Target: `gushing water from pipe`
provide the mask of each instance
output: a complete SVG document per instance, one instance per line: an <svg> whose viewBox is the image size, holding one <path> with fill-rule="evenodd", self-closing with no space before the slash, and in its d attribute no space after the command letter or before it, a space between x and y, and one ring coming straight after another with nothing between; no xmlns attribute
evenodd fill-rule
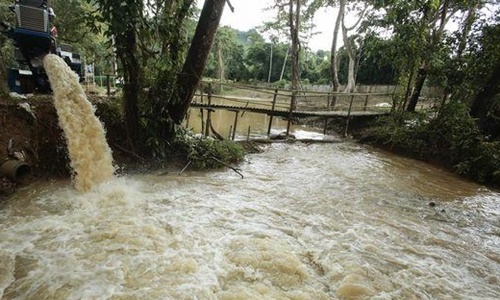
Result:
<svg viewBox="0 0 500 300"><path fill-rule="evenodd" d="M68 65L58 55L48 54L43 60L44 67L49 78L54 95L54 103L59 119L59 125L63 129L67 144L69 157L71 161L70 165L73 172L73 178L75 187L78 191L85 192L89 191L92 187L112 178L115 170L113 164L112 153L110 148L106 141L105 135L105 131L99 119L94 115L95 109L87 99L82 87L79 83L78 75L72 71Z"/></svg>

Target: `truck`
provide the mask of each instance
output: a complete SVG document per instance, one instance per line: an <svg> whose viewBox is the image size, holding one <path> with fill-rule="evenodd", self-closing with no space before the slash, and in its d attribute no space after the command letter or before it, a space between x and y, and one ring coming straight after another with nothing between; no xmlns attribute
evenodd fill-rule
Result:
<svg viewBox="0 0 500 300"><path fill-rule="evenodd" d="M83 79L82 59L78 53L73 53L70 44L57 44L57 30L53 23L55 15L47 0L15 0L13 4L9 6L10 10L15 14L15 23L12 25L6 22L1 22L2 29L2 33L13 41L14 49L14 57L17 63L16 67L7 69L9 89L13 92L20 94L37 93L50 93L51 89L48 77L43 67L43 59L46 54L54 54L64 59L71 69L79 75L81 80Z"/></svg>

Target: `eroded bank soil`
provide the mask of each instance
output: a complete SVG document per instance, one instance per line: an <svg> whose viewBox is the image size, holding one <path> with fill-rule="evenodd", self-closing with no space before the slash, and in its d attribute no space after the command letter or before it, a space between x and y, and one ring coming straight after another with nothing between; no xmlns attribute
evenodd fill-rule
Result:
<svg viewBox="0 0 500 300"><path fill-rule="evenodd" d="M58 117L50 95L33 95L26 98L14 98L6 97L0 98L0 164L10 159L17 159L12 156L22 154L31 168L31 173L27 178L23 178L23 184L27 184L31 181L37 179L64 177L70 176L69 160L67 155L65 138L58 124ZM0 174L0 198L7 196L15 190L17 184ZM108 126L104 121L109 137L113 141L112 145L117 145L116 139L121 140L123 130L113 128L113 124ZM106 100L94 96L89 99L95 104ZM119 154L120 149L113 149L114 153ZM97 113L99 116L99 105L97 105Z"/></svg>

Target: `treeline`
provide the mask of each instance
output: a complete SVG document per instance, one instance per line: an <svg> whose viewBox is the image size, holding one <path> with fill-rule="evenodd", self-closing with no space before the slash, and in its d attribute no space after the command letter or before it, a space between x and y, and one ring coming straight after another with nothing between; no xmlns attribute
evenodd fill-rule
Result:
<svg viewBox="0 0 500 300"><path fill-rule="evenodd" d="M269 41L255 28L248 31L240 31L227 26L219 28L204 74L207 77L222 80L250 82L267 82L279 84L290 82L292 73L291 66L290 47L289 43L277 41L273 42ZM397 67L392 59L386 56L387 49L391 46L391 41L372 35L365 38L362 46L359 50L359 60L357 68L357 83L366 85L387 84L397 84ZM306 48L300 52L299 65L299 76L302 84L314 84L327 85L331 83L330 64L331 51L322 50L313 51ZM344 47L341 47L338 54L339 64L339 79L342 86L347 83L349 57Z"/></svg>

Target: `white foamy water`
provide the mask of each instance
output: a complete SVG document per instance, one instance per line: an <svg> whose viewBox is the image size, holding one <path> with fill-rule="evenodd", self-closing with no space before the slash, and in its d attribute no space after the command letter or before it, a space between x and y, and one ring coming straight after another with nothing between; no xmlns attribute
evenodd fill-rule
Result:
<svg viewBox="0 0 500 300"><path fill-rule="evenodd" d="M74 181L76 189L83 192L87 192L93 187L111 178L114 173L113 161L111 151L106 141L104 129L101 123L94 113L95 109L87 99L82 87L79 83L79 78L77 74L71 70L64 60L56 55L48 54L43 61L45 70L49 78L54 95L54 104L57 111L60 126L63 130L67 144L69 157L71 161L71 167L74 172Z"/></svg>
<svg viewBox="0 0 500 300"><path fill-rule="evenodd" d="M327 145L272 145L264 153L250 155L247 162L241 165L245 178L241 178L230 170L207 172L186 172L181 175L140 175L113 179L85 194L79 193L70 187L68 182L42 183L25 188L0 205L0 296L7 299L305 299L500 299L500 194L424 164L390 156L352 143ZM428 205L429 201L436 202L435 208Z"/></svg>

